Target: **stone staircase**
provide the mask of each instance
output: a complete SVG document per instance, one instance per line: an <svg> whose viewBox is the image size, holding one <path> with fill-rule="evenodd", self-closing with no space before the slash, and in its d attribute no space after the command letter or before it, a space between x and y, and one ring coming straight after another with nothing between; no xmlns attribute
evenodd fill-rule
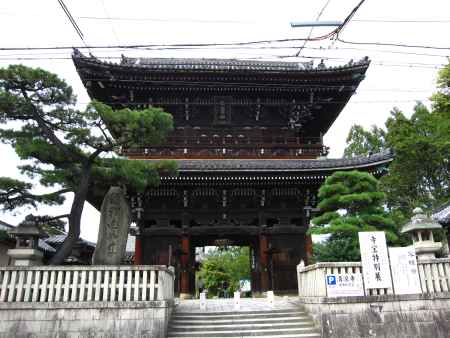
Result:
<svg viewBox="0 0 450 338"><path fill-rule="evenodd" d="M223 337L245 338L248 337L265 337L282 338L295 337L314 338L321 337L320 331L314 327L314 324L310 317L300 308L288 308L281 309L242 311L227 311L213 312L206 310L202 312L186 312L174 311L169 326L168 338L183 337L189 338L212 337L218 338Z"/></svg>

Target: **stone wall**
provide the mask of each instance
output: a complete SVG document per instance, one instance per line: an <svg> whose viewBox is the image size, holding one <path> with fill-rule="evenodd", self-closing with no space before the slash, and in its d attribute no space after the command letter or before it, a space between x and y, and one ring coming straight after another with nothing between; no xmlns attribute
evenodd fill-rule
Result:
<svg viewBox="0 0 450 338"><path fill-rule="evenodd" d="M130 302L65 302L43 303L0 303L0 338L19 337L31 337L35 338L52 337L57 338L86 337L134 337L163 338L167 336L167 328L173 306L173 301L162 300L164 301Z"/></svg>
<svg viewBox="0 0 450 338"><path fill-rule="evenodd" d="M340 297L336 298L318 297L301 297L302 301L318 326L322 328L322 338L344 338L376 337L395 338L404 337L439 338L450 337L450 293L441 293L430 295L389 295L358 297Z"/></svg>

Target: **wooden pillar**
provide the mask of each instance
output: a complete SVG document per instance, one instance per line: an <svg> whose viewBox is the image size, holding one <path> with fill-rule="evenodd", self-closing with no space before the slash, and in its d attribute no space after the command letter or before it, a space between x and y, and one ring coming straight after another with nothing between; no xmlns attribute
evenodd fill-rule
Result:
<svg viewBox="0 0 450 338"><path fill-rule="evenodd" d="M309 265L313 255L313 244L311 235L309 235L305 234L305 241L306 255L306 259L305 264L308 265Z"/></svg>
<svg viewBox="0 0 450 338"><path fill-rule="evenodd" d="M269 277L268 270L269 266L268 249L269 249L267 236L263 234L260 234L259 243L260 250L261 282L261 292L268 291L269 285Z"/></svg>
<svg viewBox="0 0 450 338"><path fill-rule="evenodd" d="M142 265L142 241L140 235L137 234L135 238L135 248L134 261L134 265Z"/></svg>
<svg viewBox="0 0 450 338"><path fill-rule="evenodd" d="M190 243L188 235L183 235L181 241L181 245L183 253L181 256L181 262L180 285L180 299L187 299L191 298L189 285L190 275Z"/></svg>

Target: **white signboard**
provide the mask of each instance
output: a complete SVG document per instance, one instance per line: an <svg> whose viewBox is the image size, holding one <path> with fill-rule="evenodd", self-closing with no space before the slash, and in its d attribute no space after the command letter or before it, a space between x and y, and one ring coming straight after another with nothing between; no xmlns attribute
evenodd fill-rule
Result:
<svg viewBox="0 0 450 338"><path fill-rule="evenodd" d="M361 255L362 266L363 270L365 287L366 289L377 288L391 288L392 286L388 255L385 236L385 232L358 232Z"/></svg>
<svg viewBox="0 0 450 338"><path fill-rule="evenodd" d="M250 292L251 290L251 281L247 279L242 279L244 280L240 280L240 291L243 292Z"/></svg>
<svg viewBox="0 0 450 338"><path fill-rule="evenodd" d="M362 275L359 273L352 274L327 274L326 277L327 297L356 296L364 296L364 292L362 279Z"/></svg>
<svg viewBox="0 0 450 338"><path fill-rule="evenodd" d="M395 294L418 294L422 293L415 251L413 245L408 247L401 247L389 248L389 254L391 266L393 285Z"/></svg>

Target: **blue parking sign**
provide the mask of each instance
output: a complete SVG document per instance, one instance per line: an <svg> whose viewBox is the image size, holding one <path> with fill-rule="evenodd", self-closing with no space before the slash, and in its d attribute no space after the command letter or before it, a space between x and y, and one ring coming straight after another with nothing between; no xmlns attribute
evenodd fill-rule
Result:
<svg viewBox="0 0 450 338"><path fill-rule="evenodd" d="M327 285L336 285L336 276L334 275L328 275L327 278Z"/></svg>

